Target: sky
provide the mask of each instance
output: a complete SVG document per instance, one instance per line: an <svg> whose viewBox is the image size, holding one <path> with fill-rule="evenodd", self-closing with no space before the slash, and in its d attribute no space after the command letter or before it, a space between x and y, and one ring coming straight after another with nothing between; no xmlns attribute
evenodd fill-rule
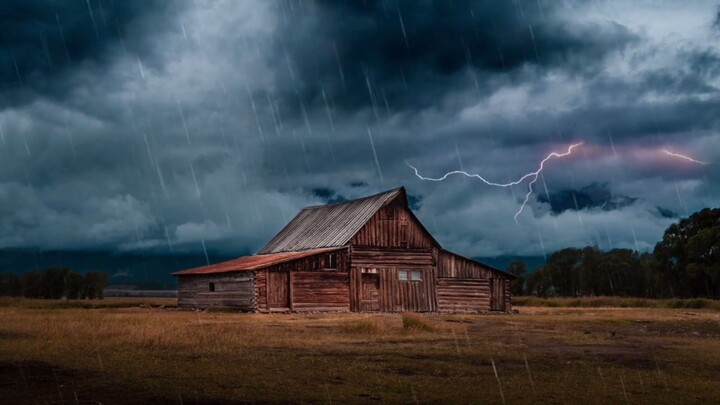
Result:
<svg viewBox="0 0 720 405"><path fill-rule="evenodd" d="M712 1L383 1L266 0L210 1L8 0L0 4L0 248L14 248L125 251L254 253L304 206L346 200L405 185L416 214L443 246L469 256L542 255L571 245L651 250L669 224L702 208L720 206L720 7ZM440 181L422 180L461 170L496 183L511 183L536 170L551 152L563 153L574 143L582 143L567 156L547 159L540 174L511 187L492 186L458 173ZM663 151L692 157L697 163Z"/></svg>

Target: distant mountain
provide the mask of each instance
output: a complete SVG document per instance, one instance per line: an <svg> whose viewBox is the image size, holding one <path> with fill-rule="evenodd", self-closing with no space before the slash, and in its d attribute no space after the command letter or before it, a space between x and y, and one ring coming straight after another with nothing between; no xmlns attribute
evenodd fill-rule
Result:
<svg viewBox="0 0 720 405"><path fill-rule="evenodd" d="M605 211L615 210L635 204L639 198L613 193L607 183L600 183L594 182L579 189L564 189L547 193L539 193L537 201L550 204L551 213L557 215L569 210L574 211L586 209L597 209ZM657 214L663 217L670 218L679 218L678 214L668 209L661 207L655 207Z"/></svg>
<svg viewBox="0 0 720 405"><path fill-rule="evenodd" d="M56 267L64 267L83 274L91 270L101 270L111 275L110 286L123 289L154 290L173 290L177 288L176 279L170 273L207 264L206 258L203 253L173 255L160 253L119 253L95 251L42 251L26 249L0 249L0 272L22 273ZM525 262L530 272L544 264L544 258L540 256L501 256L499 257L480 257L475 259L504 271L510 262L517 260ZM208 254L209 263L215 263L231 259L243 255Z"/></svg>
<svg viewBox="0 0 720 405"><path fill-rule="evenodd" d="M0 249L0 272L12 272L19 273L56 267L64 267L83 274L91 270L102 270L111 276L110 285L126 288L161 290L168 289L176 289L176 282L175 277L171 276L172 272L208 264L204 253L181 254L173 255L158 253L121 253L90 251L43 251L24 249ZM230 259L236 256L208 254L209 263L214 263Z"/></svg>

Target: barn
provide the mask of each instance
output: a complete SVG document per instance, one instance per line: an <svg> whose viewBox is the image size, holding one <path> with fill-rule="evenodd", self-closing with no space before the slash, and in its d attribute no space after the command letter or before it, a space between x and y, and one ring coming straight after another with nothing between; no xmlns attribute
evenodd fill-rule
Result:
<svg viewBox="0 0 720 405"><path fill-rule="evenodd" d="M409 207L405 189L401 187L367 197L331 204L304 208L255 255L173 273L178 279L178 305L185 308L229 308L251 312L316 311L393 312L477 312L510 310L510 287L513 276L500 270L444 249L424 227Z"/></svg>

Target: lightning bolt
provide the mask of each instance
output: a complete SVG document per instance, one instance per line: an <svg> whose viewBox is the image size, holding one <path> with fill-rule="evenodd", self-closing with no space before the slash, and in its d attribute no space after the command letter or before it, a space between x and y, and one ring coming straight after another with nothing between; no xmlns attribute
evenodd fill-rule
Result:
<svg viewBox="0 0 720 405"><path fill-rule="evenodd" d="M666 149L662 149L661 152L667 155L675 157L689 161L698 164L702 165L706 165L710 163L708 162L702 161L694 159L688 156L672 152Z"/></svg>
<svg viewBox="0 0 720 405"><path fill-rule="evenodd" d="M438 178L425 177L419 174L418 169L406 161L407 166L414 170L415 175L422 180L440 182L452 175L459 174L472 178L476 178L489 186L502 187L508 187L519 184L529 178L533 178L528 184L528 190L524 198L523 202L518 211L514 214L514 219L516 223L518 217L523 211L533 191L533 186L538 179L540 174L543 170L546 162L553 158L558 158L565 157L572 154L573 150L583 144L583 141L569 146L566 152L552 152L540 162L539 167L536 171L527 173L517 180L506 183L498 183L490 181L478 174L471 174L461 170L457 170L449 172Z"/></svg>

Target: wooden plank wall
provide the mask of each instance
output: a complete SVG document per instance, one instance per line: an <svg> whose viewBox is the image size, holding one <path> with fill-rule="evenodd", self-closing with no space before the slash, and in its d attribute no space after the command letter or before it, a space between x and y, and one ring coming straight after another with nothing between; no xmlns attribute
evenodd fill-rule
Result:
<svg viewBox="0 0 720 405"><path fill-rule="evenodd" d="M254 272L238 272L234 273L215 275L195 275L181 276L178 281L178 306L184 308L231 308L246 311L254 311L256 307L256 301L254 291ZM210 283L214 284L215 291L211 292L209 287Z"/></svg>
<svg viewBox="0 0 720 405"><path fill-rule="evenodd" d="M510 279L506 279L504 280L505 284L505 310L508 312L512 311L511 297L512 285L512 280Z"/></svg>
<svg viewBox="0 0 720 405"><path fill-rule="evenodd" d="M435 244L431 236L427 233L419 222L404 204L401 197L396 199L379 210L358 232L351 241L352 246L368 246L413 249L431 249Z"/></svg>
<svg viewBox="0 0 720 405"><path fill-rule="evenodd" d="M432 252L428 250L383 249L367 247L353 247L350 254L352 267L364 267L368 268L375 267L432 267L434 263Z"/></svg>
<svg viewBox="0 0 720 405"><path fill-rule="evenodd" d="M348 271L348 253L346 248L330 252L336 254L337 260L336 269L325 269L325 257L328 253L323 253L271 266L257 272L256 291L258 310L262 311L288 309L295 311L315 311L330 310L337 311L350 310L350 285ZM268 308L268 272L288 272L289 283L288 288L291 301L289 306L284 308L275 308L271 304Z"/></svg>
<svg viewBox="0 0 720 405"><path fill-rule="evenodd" d="M346 272L332 272L307 271L303 272L293 272L293 292L292 296L293 310L298 311L308 310L313 311L331 310L336 311L346 311L350 310L350 287L349 274Z"/></svg>
<svg viewBox="0 0 720 405"><path fill-rule="evenodd" d="M452 254L444 251L440 251L438 257L438 278L445 278L478 279L487 279L493 277L495 272L472 261L457 255Z"/></svg>
<svg viewBox="0 0 720 405"><path fill-rule="evenodd" d="M404 311L431 312L437 311L435 280L432 267L411 267L401 268L395 267L373 268L353 267L350 272L351 310L356 311L362 311L362 272L377 272L379 276L379 312L400 312ZM400 270L422 272L422 281L402 281L397 277Z"/></svg>
<svg viewBox="0 0 720 405"><path fill-rule="evenodd" d="M268 308L267 301L268 303L267 290L267 270L261 270L256 272L255 285L255 290L256 302L257 304L256 309L260 311L266 311Z"/></svg>
<svg viewBox="0 0 720 405"><path fill-rule="evenodd" d="M481 265L473 261L446 251L439 251L437 261L437 285L438 307L441 312L482 312L491 310L493 294L491 290L491 278L497 279L504 291L505 311L511 311L510 299L511 287L511 280L503 274Z"/></svg>
<svg viewBox="0 0 720 405"><path fill-rule="evenodd" d="M463 279L439 278L437 281L437 292L438 308L440 312L481 312L488 311L490 307L490 294L489 279Z"/></svg>

